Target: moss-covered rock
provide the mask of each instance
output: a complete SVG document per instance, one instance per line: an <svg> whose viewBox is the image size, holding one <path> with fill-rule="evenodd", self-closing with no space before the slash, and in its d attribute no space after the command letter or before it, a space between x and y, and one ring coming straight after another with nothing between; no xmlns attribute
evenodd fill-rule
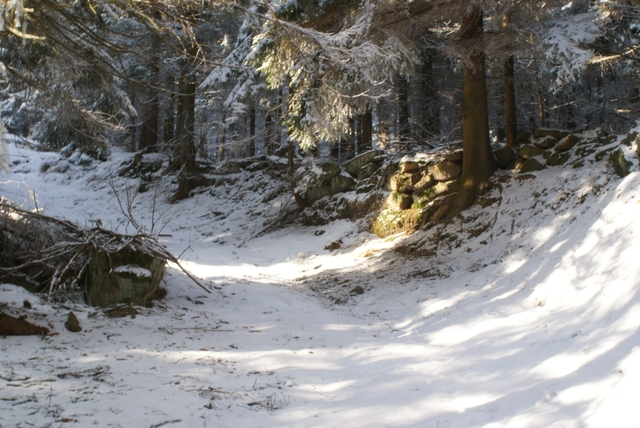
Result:
<svg viewBox="0 0 640 428"><path fill-rule="evenodd" d="M539 161L538 159L534 158L529 158L531 159L527 159L523 164L522 167L519 172L520 174L524 174L532 172L540 171L546 169L546 166Z"/></svg>
<svg viewBox="0 0 640 428"><path fill-rule="evenodd" d="M370 177L380 170L380 165L373 163L369 163L361 168L358 173L357 176L358 180L362 180Z"/></svg>
<svg viewBox="0 0 640 428"><path fill-rule="evenodd" d="M359 170L364 166L368 164L373 162L377 157L383 155L385 151L377 150L372 150L359 155L352 159L346 163L344 167L347 172L354 177L357 177Z"/></svg>
<svg viewBox="0 0 640 428"><path fill-rule="evenodd" d="M132 251L123 250L116 253L108 254L103 251L97 252L90 263L85 274L84 282L85 286L85 296L87 303L93 306L104 307L116 304L130 303L150 295L157 289L165 271L165 261L154 257L148 254Z"/></svg>
<svg viewBox="0 0 640 428"><path fill-rule="evenodd" d="M551 167L558 166L565 164L569 159L572 155L568 152L563 153L559 152L555 152L548 157L546 161L547 165Z"/></svg>
<svg viewBox="0 0 640 428"><path fill-rule="evenodd" d="M397 233L410 230L414 230L424 221L424 210L418 209L411 209L402 211L383 210L374 220L371 227L371 232L382 238L384 238Z"/></svg>
<svg viewBox="0 0 640 428"><path fill-rule="evenodd" d="M545 152L545 150L541 148L533 146L534 145L524 145L518 152L518 156L526 160L526 159L530 159L534 157L543 155Z"/></svg>
<svg viewBox="0 0 640 428"><path fill-rule="evenodd" d="M446 182L440 182L434 186L415 192L412 194L413 203L411 207L415 209L421 209L425 207L432 201L438 197L444 194L454 191L457 187L457 180Z"/></svg>
<svg viewBox="0 0 640 428"><path fill-rule="evenodd" d="M628 161L626 159L624 152L621 148L619 148L612 152L610 156L610 160L614 169L616 173L619 177L623 178L629 175L632 164Z"/></svg>
<svg viewBox="0 0 640 428"><path fill-rule="evenodd" d="M429 171L435 180L440 181L449 181L456 178L460 176L461 170L453 161L445 160L440 162L439 162L432 166Z"/></svg>
<svg viewBox="0 0 640 428"><path fill-rule="evenodd" d="M387 205L390 210L398 211L405 210L411 207L413 200L411 194L404 193L393 191L389 196L387 200Z"/></svg>
<svg viewBox="0 0 640 428"><path fill-rule="evenodd" d="M570 150L580 141L581 137L575 134L570 134L560 140L554 149L557 152L566 152Z"/></svg>
<svg viewBox="0 0 640 428"><path fill-rule="evenodd" d="M633 144L633 143L637 142L638 136L638 132L633 131L635 132L628 133L626 137L621 140L621 144L623 144L631 148Z"/></svg>
<svg viewBox="0 0 640 428"><path fill-rule="evenodd" d="M526 131L518 134L518 136L516 138L516 143L517 145L521 145L526 143L531 140L530 139L533 133Z"/></svg>
<svg viewBox="0 0 640 428"><path fill-rule="evenodd" d="M332 195L333 194L353 190L356 188L356 182L351 176L344 174L340 174L332 177L330 189Z"/></svg>

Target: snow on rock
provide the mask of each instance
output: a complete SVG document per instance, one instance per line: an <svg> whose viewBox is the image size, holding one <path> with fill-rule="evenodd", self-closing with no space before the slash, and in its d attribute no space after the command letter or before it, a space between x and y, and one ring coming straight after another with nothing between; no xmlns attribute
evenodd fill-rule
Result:
<svg viewBox="0 0 640 428"><path fill-rule="evenodd" d="M75 421L78 426L300 427L304 426L485 427L639 426L640 420L632 400L638 396L640 381L640 266L636 261L640 250L640 174L636 167L621 181L605 161L581 168L552 167L521 180L508 176L491 193L485 208L476 205L448 228L439 224L408 237L396 235L384 240L359 231L352 222L340 221L321 227L289 227L261 234L259 225L291 201L274 198L264 213L253 206L271 190L257 190L259 181L220 184L172 207L163 203L164 187L159 187L158 210L165 213L164 244L183 257L184 266L207 283L214 292L208 296L170 265L165 278L168 296L153 308L140 308L135 318L110 318L104 313L77 303L52 304L11 284L0 285L0 307L11 307L59 334L45 337L9 337L0 339L0 426L43 426ZM73 220L101 217L103 224L125 228L112 188L106 183L126 154L114 153L114 160L85 167L73 164L65 174L30 169L48 155L8 145L11 173L0 176L1 195L23 201L26 189L37 192L26 204ZM147 191L132 203L148 228L154 218L148 211L154 196ZM72 334L63 328L69 309L76 314L84 330ZM136 182L117 176L112 183L119 192ZM344 245L332 253L322 249L340 238ZM26 299L33 308L21 308Z"/></svg>

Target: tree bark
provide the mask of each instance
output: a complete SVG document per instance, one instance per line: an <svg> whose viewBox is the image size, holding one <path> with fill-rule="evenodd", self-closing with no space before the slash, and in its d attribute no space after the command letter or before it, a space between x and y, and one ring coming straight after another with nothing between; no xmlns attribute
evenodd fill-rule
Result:
<svg viewBox="0 0 640 428"><path fill-rule="evenodd" d="M249 125L249 157L255 157L256 153L255 146L256 122L256 115L255 102L252 97L249 101L249 109L248 113Z"/></svg>
<svg viewBox="0 0 640 428"><path fill-rule="evenodd" d="M368 151L372 149L373 120L371 107L369 106L365 112L361 116L360 120L361 128L360 147L358 147L358 153L360 154Z"/></svg>
<svg viewBox="0 0 640 428"><path fill-rule="evenodd" d="M398 135L399 139L404 140L409 140L411 137L411 130L409 122L410 118L408 98L408 79L404 76L399 76L397 79L398 101L398 128L399 126Z"/></svg>
<svg viewBox="0 0 640 428"><path fill-rule="evenodd" d="M477 197L486 187L489 179L496 169L495 160L491 150L489 134L485 64L485 57L483 52L474 48L464 65L462 115L463 149L464 154L462 172L460 179L460 190L454 205L448 215L449 219L473 205ZM471 5L463 17L462 34L462 41L477 41L483 35L483 11L479 5Z"/></svg>
<svg viewBox="0 0 640 428"><path fill-rule="evenodd" d="M179 83L178 106L176 133L177 133L176 142L174 149L174 156L177 161L178 173L178 188L173 198L174 201L180 200L188 198L190 191L198 185L199 179L196 169L195 124L196 84L193 71L193 65L191 59L186 59L182 70Z"/></svg>
<svg viewBox="0 0 640 428"><path fill-rule="evenodd" d="M504 77L505 111L505 127L506 143L508 147L516 147L517 131L516 100L515 97L514 72L514 57L510 56L503 62Z"/></svg>

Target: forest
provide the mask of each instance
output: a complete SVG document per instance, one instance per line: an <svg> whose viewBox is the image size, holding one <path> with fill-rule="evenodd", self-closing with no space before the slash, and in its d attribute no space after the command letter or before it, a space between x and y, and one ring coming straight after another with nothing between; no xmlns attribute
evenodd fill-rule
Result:
<svg viewBox="0 0 640 428"><path fill-rule="evenodd" d="M636 236L640 205L640 0L613 0L0 0L0 426L140 426L279 427L326 426L409 427L635 427L640 423L633 401L639 385L640 236Z"/></svg>

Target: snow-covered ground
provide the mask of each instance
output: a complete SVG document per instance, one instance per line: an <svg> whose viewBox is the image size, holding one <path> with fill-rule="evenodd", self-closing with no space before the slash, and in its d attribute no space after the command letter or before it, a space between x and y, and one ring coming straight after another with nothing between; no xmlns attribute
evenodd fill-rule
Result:
<svg viewBox="0 0 640 428"><path fill-rule="evenodd" d="M108 318L103 312L75 303L53 305L11 284L0 285L0 301L18 309L28 299L33 308L21 310L33 322L51 327L57 335L0 338L0 426L231 427L640 427L637 399L640 394L640 230L640 171L620 181L604 161L584 168L550 168L521 180L505 177L493 192L497 202L485 208L475 207L447 228L439 225L425 232L381 240L342 220L323 227L290 227L260 234L264 221L277 217L283 201L276 198L263 205L241 183L225 184L175 205L165 204L167 187L138 195L131 207L141 222L172 235L163 241L213 292L206 294L177 269L169 268L166 280L167 297L152 309L139 309L136 317ZM126 184L137 187L136 181L113 177L126 154L115 151L110 162L88 166L70 165L66 173L55 172L59 156L9 146L11 172L0 175L0 194L16 201L36 205L46 213L84 223L101 218L103 225L124 231L125 221L113 192L126 200ZM63 327L70 309L78 316L84 331L72 334ZM331 253L322 248L340 238L344 247ZM359 284L365 294L348 294ZM41 173L43 162L54 166ZM155 194L157 210L151 209Z"/></svg>

